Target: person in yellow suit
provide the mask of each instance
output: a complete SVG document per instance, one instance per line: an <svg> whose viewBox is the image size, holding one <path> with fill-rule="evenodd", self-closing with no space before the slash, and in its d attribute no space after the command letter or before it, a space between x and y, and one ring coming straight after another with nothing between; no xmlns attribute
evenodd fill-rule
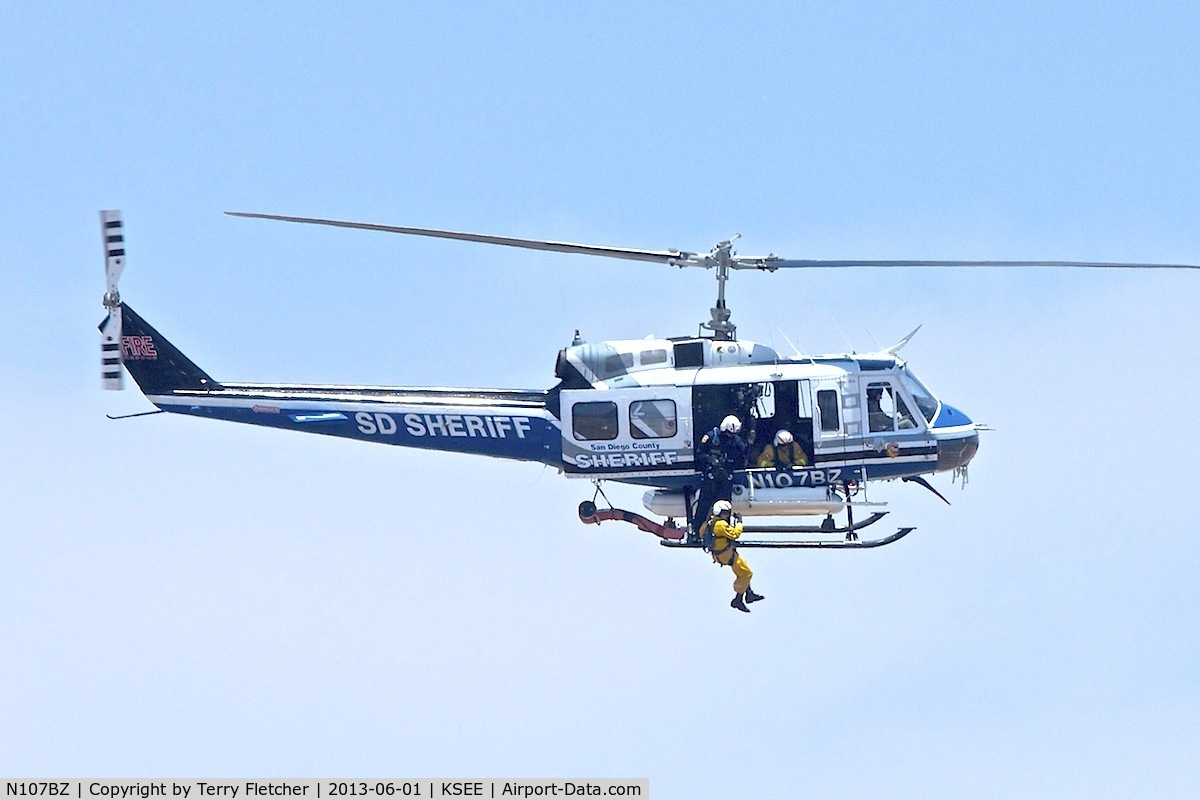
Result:
<svg viewBox="0 0 1200 800"><path fill-rule="evenodd" d="M793 435L787 429L781 429L776 434L772 443L765 446L757 458L756 465L760 468L789 469L793 467L803 467L808 466L807 456L799 443L795 442Z"/></svg>
<svg viewBox="0 0 1200 800"><path fill-rule="evenodd" d="M732 507L728 500L719 500L712 506L712 513L706 524L710 528L712 540L710 551L715 562L730 566L735 575L733 587L736 594L730 605L739 611L750 612L746 604L764 600L764 596L754 593L750 586L753 573L745 561L736 551L736 543L743 531L742 523L731 523Z"/></svg>

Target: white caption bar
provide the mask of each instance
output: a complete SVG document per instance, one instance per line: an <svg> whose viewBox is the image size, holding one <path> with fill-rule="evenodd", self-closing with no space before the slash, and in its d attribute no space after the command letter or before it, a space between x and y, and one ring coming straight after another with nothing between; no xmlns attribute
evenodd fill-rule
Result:
<svg viewBox="0 0 1200 800"><path fill-rule="evenodd" d="M147 800L151 798L172 798L176 800L258 800L262 798L303 798L307 800L347 800L351 798L420 798L424 800L439 800L443 798L580 798L591 797L614 798L649 798L649 779L383 779L361 780L331 779L203 779L68 779L64 780L3 778L3 798L56 798L80 800Z"/></svg>

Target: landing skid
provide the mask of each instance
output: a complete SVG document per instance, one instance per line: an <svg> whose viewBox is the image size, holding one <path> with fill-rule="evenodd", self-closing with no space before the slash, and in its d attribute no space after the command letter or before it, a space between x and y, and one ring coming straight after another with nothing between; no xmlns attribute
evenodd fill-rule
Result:
<svg viewBox="0 0 1200 800"><path fill-rule="evenodd" d="M873 540L859 541L856 531L871 525L883 517L885 513L876 513L859 523L850 522L845 527L823 526L744 526L746 533L845 534L844 540L756 540L738 539L738 548L811 549L859 549L879 547L899 540L915 529L911 527L903 528L888 536ZM697 539L687 536L687 529L676 525L670 518L666 524L660 524L642 515L616 508L600 509L591 501L584 501L579 508L580 520L586 524L599 524L604 521L623 521L634 525L641 530L659 537L661 545L673 548L702 548L703 544Z"/></svg>
<svg viewBox="0 0 1200 800"><path fill-rule="evenodd" d="M831 517L827 518L823 524L818 526L766 526L744 525L743 530L747 533L781 533L810 534L852 533L877 522L885 516L887 512L875 512L863 521L856 523L852 522L845 526L839 527L835 526Z"/></svg>
<svg viewBox="0 0 1200 800"><path fill-rule="evenodd" d="M874 540L860 540L848 537L843 540L754 540L738 539L737 548L814 549L859 549L880 547L897 541L913 531L914 527L901 528L889 536ZM673 548L701 548L703 544L696 542L662 540L660 544Z"/></svg>

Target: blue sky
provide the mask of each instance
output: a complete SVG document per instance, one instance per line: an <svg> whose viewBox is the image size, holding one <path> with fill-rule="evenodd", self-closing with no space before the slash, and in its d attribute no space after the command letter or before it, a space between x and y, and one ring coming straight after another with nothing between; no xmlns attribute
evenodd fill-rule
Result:
<svg viewBox="0 0 1200 800"><path fill-rule="evenodd" d="M12 4L1 7L0 194L7 244L0 261L13 340L0 357L0 437L7 467L0 489L0 775L649 777L653 797L1183 797L1200 791L1199 547L1191 518L1196 276L1179 273L853 271L734 276L728 293L741 336L786 349L780 330L810 353L889 344L924 323L905 355L934 393L991 425L964 491L939 479L953 507L910 487L884 487L897 520L918 530L896 546L863 553L751 554L763 602L747 617L727 609L730 577L697 554L669 552L638 532L580 526L574 508L590 488L535 466L406 451L186 419L105 420L149 407L136 392L101 393L97 374L102 266L97 210L123 209L130 252L121 295L216 379L547 388L556 352L578 327L591 340L692 333L713 301L712 275L639 264L233 219L224 209L299 214L626 246L699 250L740 231L740 252L816 258L1024 258L1198 262L1200 13L1193 3L746 5L283 4ZM609 496L636 509L641 492L615 488Z"/></svg>

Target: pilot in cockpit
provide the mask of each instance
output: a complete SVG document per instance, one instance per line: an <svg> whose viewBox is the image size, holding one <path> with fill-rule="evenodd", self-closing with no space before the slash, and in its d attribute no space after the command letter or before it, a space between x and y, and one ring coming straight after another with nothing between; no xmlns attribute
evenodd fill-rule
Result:
<svg viewBox="0 0 1200 800"><path fill-rule="evenodd" d="M894 429L894 420L882 407L885 386L880 385L870 385L867 390L867 411L869 432L889 431Z"/></svg>

